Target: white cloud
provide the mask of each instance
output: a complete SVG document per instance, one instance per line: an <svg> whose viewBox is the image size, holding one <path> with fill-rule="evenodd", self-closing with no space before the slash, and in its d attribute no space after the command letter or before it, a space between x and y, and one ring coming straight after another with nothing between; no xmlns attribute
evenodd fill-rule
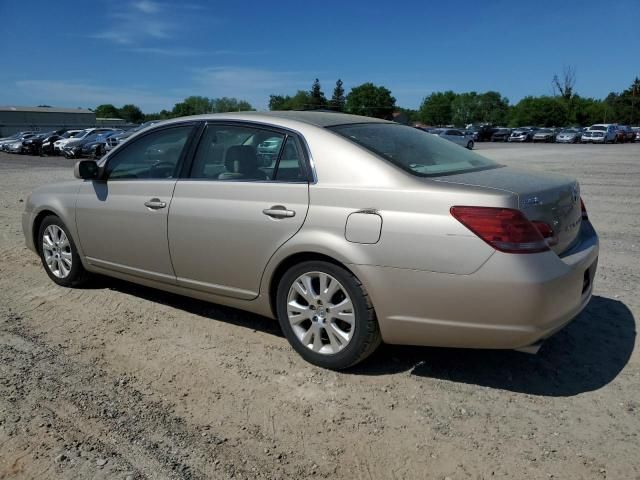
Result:
<svg viewBox="0 0 640 480"><path fill-rule="evenodd" d="M156 13L160 10L160 6L158 3L148 0L143 0L134 2L133 7L144 13L151 14Z"/></svg>
<svg viewBox="0 0 640 480"><path fill-rule="evenodd" d="M100 104L111 103L118 107L130 103L137 105L145 112L149 113L172 108L174 104L182 99L179 95L173 96L159 95L146 88L123 88L94 85L89 83L42 80L22 80L16 82L16 86L21 93L31 99L30 103L35 104L41 103L62 106L79 106L93 108Z"/></svg>
<svg viewBox="0 0 640 480"><path fill-rule="evenodd" d="M108 14L104 16L109 20L109 25L103 30L89 36L93 38L107 40L117 44L124 45L138 44L147 40L162 40L172 38L179 27L177 22L171 12L167 12L162 4L148 0L139 0Z"/></svg>
<svg viewBox="0 0 640 480"><path fill-rule="evenodd" d="M249 101L255 108L262 109L267 108L269 94L293 94L299 89L309 89L314 76L303 72L285 71L279 71L260 68L229 66L219 66L201 69L196 72L194 79L197 89L201 91L203 96L216 97L229 96Z"/></svg>

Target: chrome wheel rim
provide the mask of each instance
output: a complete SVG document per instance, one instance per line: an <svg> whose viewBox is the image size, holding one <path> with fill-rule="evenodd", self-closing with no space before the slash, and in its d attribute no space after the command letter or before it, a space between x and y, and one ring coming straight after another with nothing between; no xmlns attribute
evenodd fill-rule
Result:
<svg viewBox="0 0 640 480"><path fill-rule="evenodd" d="M322 272L309 272L300 276L295 280L290 288L287 299L287 313L290 324L297 339L306 347L319 354L330 355L338 353L348 345L353 337L355 329L355 311L351 300L346 290L341 283L329 274Z"/></svg>
<svg viewBox="0 0 640 480"><path fill-rule="evenodd" d="M42 238L42 251L45 262L50 272L57 278L64 279L70 274L72 266L72 259L71 246L68 238L63 229L56 225L51 225L46 228Z"/></svg>

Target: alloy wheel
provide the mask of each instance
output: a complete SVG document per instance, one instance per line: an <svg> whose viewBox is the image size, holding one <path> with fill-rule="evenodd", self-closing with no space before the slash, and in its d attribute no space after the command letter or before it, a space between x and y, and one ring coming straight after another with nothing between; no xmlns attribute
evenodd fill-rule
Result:
<svg viewBox="0 0 640 480"><path fill-rule="evenodd" d="M51 273L57 278L64 279L70 274L72 266L72 258L71 245L67 236L63 229L56 225L49 225L46 229L42 237L42 250L45 262Z"/></svg>
<svg viewBox="0 0 640 480"><path fill-rule="evenodd" d="M355 326L355 313L352 301L343 285L335 278L327 273L315 271L304 273L295 280L291 286L287 298L287 314L289 322L296 337L303 345L316 353L330 355L338 353L348 345L353 337Z"/></svg>

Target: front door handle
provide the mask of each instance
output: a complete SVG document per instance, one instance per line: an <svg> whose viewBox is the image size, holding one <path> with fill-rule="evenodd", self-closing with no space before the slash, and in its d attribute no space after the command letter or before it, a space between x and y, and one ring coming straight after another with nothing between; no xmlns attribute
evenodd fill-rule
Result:
<svg viewBox="0 0 640 480"><path fill-rule="evenodd" d="M157 198L153 198L143 204L150 209L156 210L164 208L168 205L164 202Z"/></svg>
<svg viewBox="0 0 640 480"><path fill-rule="evenodd" d="M295 211L286 209L286 207L281 205L275 205L270 208L262 210L264 214L273 218L290 218L295 216Z"/></svg>

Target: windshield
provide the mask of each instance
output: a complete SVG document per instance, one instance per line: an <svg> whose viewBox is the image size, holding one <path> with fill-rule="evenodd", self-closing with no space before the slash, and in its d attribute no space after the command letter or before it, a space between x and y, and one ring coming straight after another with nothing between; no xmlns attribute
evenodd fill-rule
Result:
<svg viewBox="0 0 640 480"><path fill-rule="evenodd" d="M568 134L577 133L577 130L575 129L565 129L560 132L563 133Z"/></svg>
<svg viewBox="0 0 640 480"><path fill-rule="evenodd" d="M549 129L541 129L540 131L539 129L537 133L547 134L548 133L553 133L553 131Z"/></svg>
<svg viewBox="0 0 640 480"><path fill-rule="evenodd" d="M479 169L494 168L500 165L451 142L434 135L428 134L417 129L401 125L382 123L356 124L339 125L328 128L354 142L416 176L429 176L444 175Z"/></svg>
<svg viewBox="0 0 640 480"><path fill-rule="evenodd" d="M607 129L607 127L599 125L595 125L591 127L590 126L590 130L597 131L606 131Z"/></svg>

